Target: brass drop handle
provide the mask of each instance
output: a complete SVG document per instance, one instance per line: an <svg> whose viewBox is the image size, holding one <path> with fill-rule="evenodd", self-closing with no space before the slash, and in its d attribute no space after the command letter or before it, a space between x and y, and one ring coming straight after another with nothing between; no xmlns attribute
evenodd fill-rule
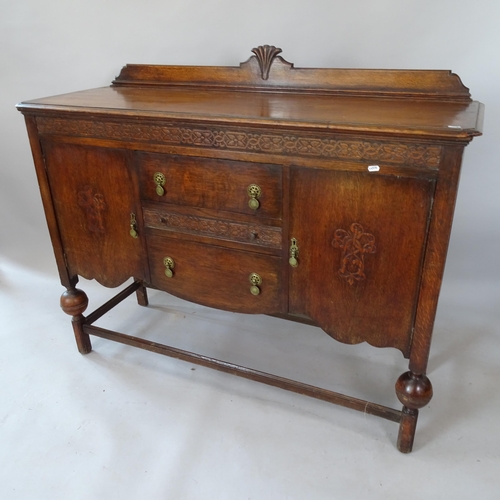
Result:
<svg viewBox="0 0 500 500"><path fill-rule="evenodd" d="M165 192L164 186L166 182L166 178L164 174L160 172L156 172L153 176L153 179L156 185L156 193L158 196L162 196L166 193Z"/></svg>
<svg viewBox="0 0 500 500"><path fill-rule="evenodd" d="M259 287L262 283L262 278L256 273L251 273L249 277L249 280L251 284L250 291L250 292L255 296L259 295L261 291Z"/></svg>
<svg viewBox="0 0 500 500"><path fill-rule="evenodd" d="M292 267L296 267L298 266L298 262L297 258L299 253L299 250L297 245L297 241L294 237L291 240L291 245L289 251L290 258L289 259L289 263Z"/></svg>
<svg viewBox="0 0 500 500"><path fill-rule="evenodd" d="M129 233L132 238L138 238L137 225L136 217L135 213L131 213L130 216L130 229Z"/></svg>
<svg viewBox="0 0 500 500"><path fill-rule="evenodd" d="M175 265L174 260L170 257L165 257L163 261L165 267L165 271L164 272L166 277L171 278L173 277L173 271L172 271Z"/></svg>
<svg viewBox="0 0 500 500"><path fill-rule="evenodd" d="M260 202L257 200L261 197L262 191L262 189L256 184L250 184L247 189L247 193L250 198L248 202L249 207L253 210L257 210L260 206Z"/></svg>

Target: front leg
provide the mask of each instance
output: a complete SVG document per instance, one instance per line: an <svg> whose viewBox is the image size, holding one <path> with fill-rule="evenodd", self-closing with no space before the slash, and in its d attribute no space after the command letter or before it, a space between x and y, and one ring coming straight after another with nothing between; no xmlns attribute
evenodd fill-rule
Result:
<svg viewBox="0 0 500 500"><path fill-rule="evenodd" d="M418 410L428 404L433 395L433 391L431 382L425 374L418 374L408 371L400 376L396 383L396 393L398 398L403 405L402 415L400 423L397 446L402 453L407 453L411 452L413 445L418 416Z"/></svg>
<svg viewBox="0 0 500 500"><path fill-rule="evenodd" d="M88 297L81 289L71 288L64 292L61 297L60 302L61 307L65 313L72 316L72 324L79 352L82 354L90 353L92 349L90 338L83 330L83 325L85 318L83 314L88 305Z"/></svg>
<svg viewBox="0 0 500 500"><path fill-rule="evenodd" d="M136 294L137 300L139 305L146 307L149 303L148 298L147 289L143 282L142 281L140 287L136 290Z"/></svg>

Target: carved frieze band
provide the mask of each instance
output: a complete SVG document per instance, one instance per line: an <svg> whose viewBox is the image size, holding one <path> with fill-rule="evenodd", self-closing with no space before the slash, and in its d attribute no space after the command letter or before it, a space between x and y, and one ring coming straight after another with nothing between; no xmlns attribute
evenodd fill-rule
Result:
<svg viewBox="0 0 500 500"><path fill-rule="evenodd" d="M145 223L147 227L179 232L187 234L191 234L241 242L278 249L282 247L282 233L281 228L277 227L233 222L189 215L168 213L168 212L145 209L144 214Z"/></svg>
<svg viewBox="0 0 500 500"><path fill-rule="evenodd" d="M56 134L128 141L142 141L216 149L254 152L270 154L371 161L375 160L412 166L438 167L443 149L439 146L342 139L318 136L302 136L294 134L264 131L256 129L252 131L227 127L201 128L176 124L124 123L101 121L43 118L39 118L37 122L41 134Z"/></svg>

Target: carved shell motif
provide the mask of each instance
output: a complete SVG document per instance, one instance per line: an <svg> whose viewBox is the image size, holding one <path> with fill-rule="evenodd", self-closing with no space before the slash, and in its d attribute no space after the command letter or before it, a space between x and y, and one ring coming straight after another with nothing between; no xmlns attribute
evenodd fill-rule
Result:
<svg viewBox="0 0 500 500"><path fill-rule="evenodd" d="M278 54L282 52L282 49L274 46L267 45L263 45L252 49L252 51L255 55L259 64L261 71L261 75L263 80L268 80L270 68L272 63Z"/></svg>

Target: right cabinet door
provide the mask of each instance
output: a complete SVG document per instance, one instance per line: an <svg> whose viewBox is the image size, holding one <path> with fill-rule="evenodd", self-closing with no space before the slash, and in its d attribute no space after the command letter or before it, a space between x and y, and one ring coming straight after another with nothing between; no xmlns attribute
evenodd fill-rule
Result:
<svg viewBox="0 0 500 500"><path fill-rule="evenodd" d="M292 168L290 183L290 238L296 240L298 251L296 267L290 267L289 311L293 314L303 314L309 317L335 339L350 344L366 341L374 346L398 348L407 356L410 343L435 182L432 178L389 175L385 176L379 173L303 168Z"/></svg>

